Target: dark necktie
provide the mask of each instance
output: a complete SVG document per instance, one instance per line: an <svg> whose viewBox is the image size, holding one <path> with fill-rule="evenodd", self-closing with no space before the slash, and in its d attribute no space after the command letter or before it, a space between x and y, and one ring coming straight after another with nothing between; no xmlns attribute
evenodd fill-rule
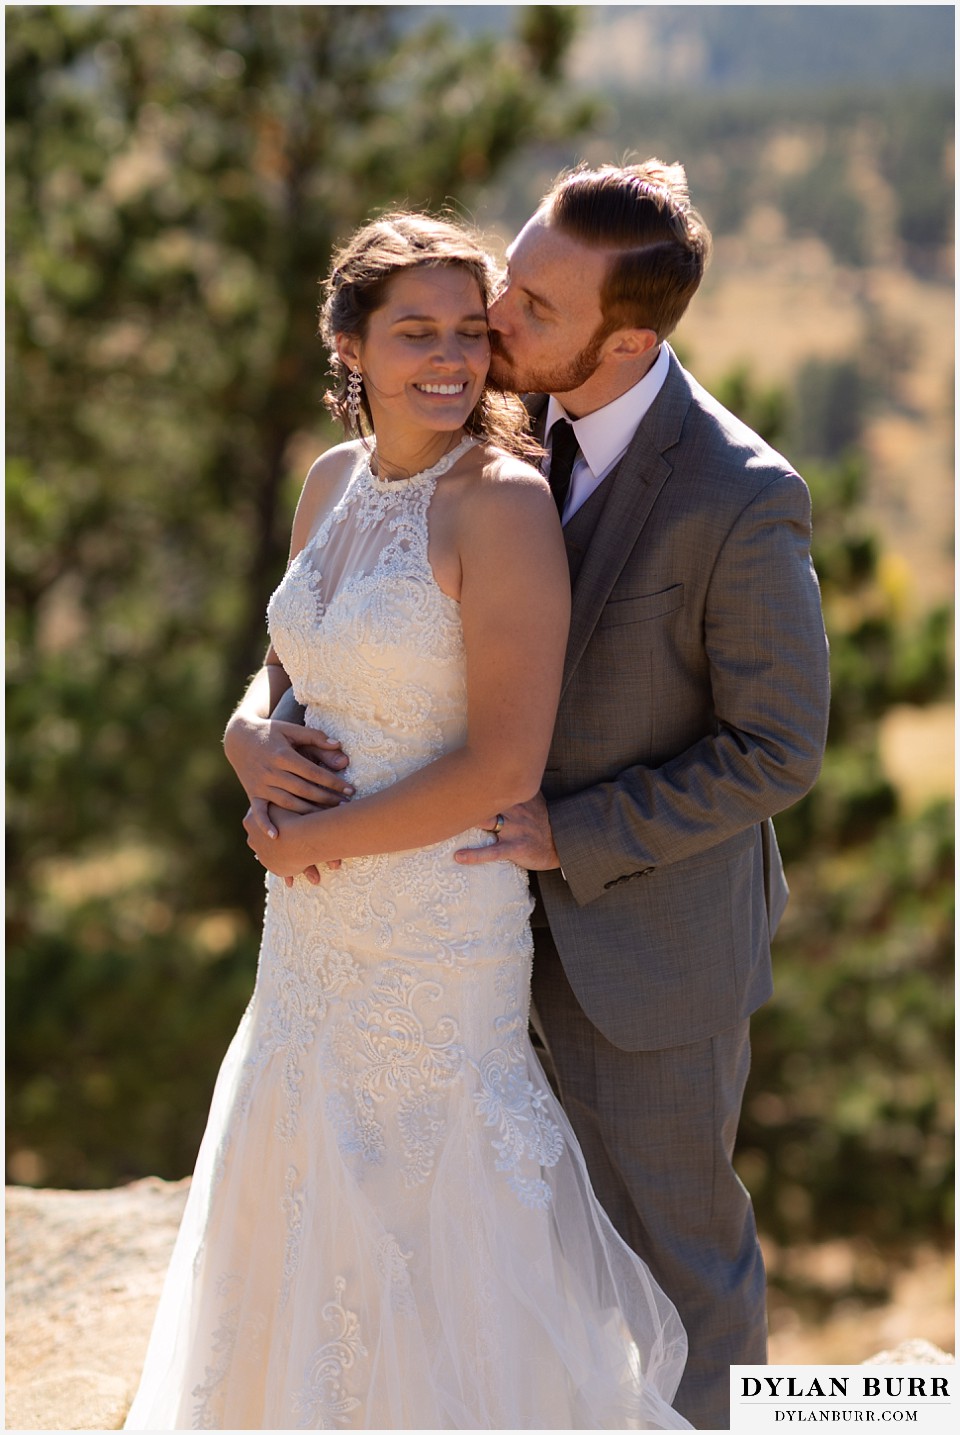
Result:
<svg viewBox="0 0 960 1435"><path fill-rule="evenodd" d="M548 479L561 519L570 485L572 472L579 445L575 432L571 423L563 418L553 424L550 435L551 457Z"/></svg>

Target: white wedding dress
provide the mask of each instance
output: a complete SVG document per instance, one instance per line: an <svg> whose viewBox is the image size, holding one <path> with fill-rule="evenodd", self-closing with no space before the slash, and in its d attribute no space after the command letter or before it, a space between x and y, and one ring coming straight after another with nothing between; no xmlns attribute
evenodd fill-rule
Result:
<svg viewBox="0 0 960 1435"><path fill-rule="evenodd" d="M128 1429L533 1429L690 1428L670 1406L685 1362L686 1339L674 1308L615 1232L593 1196L579 1147L530 1047L527 1030L532 950L526 875L507 862L463 867L452 860L456 848L493 840L478 829L423 849L347 861L318 886L270 877L256 989L224 1061ZM270 633L310 723L342 741L359 799L397 780L465 740L465 664L458 604L439 590L428 561L428 511L435 483L470 446L467 439L432 469L404 481L378 481L361 447L345 494L290 569L269 604Z"/></svg>

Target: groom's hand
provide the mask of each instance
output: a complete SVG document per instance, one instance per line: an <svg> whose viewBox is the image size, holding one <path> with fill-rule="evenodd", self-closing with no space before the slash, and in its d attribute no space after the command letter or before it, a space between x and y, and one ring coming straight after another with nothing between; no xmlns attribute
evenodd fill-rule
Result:
<svg viewBox="0 0 960 1435"><path fill-rule="evenodd" d="M335 806L351 797L354 790L343 774L349 760L337 741L327 738L323 732L291 722L272 719L253 719L235 714L228 725L224 740L225 753L247 794L254 818L267 836L274 837L277 829L268 816L268 805L302 814L324 807Z"/></svg>
<svg viewBox="0 0 960 1435"><path fill-rule="evenodd" d="M464 848L454 852L455 860L465 865L471 865L496 861L511 861L516 865L527 870L542 871L560 868L560 860L555 847L546 802L539 792L535 797L527 802L510 807L501 814L504 820L496 843L480 848ZM492 830L496 819L489 824Z"/></svg>

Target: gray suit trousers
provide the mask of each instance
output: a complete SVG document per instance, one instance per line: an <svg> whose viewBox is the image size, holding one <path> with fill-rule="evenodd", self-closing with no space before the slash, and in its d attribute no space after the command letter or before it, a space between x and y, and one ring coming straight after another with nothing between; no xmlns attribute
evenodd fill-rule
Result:
<svg viewBox="0 0 960 1435"><path fill-rule="evenodd" d="M621 1236L644 1260L676 1306L688 1334L690 1357L674 1405L698 1430L729 1428L729 1365L766 1363L765 1279L750 1197L732 1167L732 1154L750 1059L748 1019L704 1040L661 1050L626 1052L611 1044L585 1015L568 982L548 928L534 928L533 1024L545 1043L563 1104L580 1142L597 1195Z"/></svg>

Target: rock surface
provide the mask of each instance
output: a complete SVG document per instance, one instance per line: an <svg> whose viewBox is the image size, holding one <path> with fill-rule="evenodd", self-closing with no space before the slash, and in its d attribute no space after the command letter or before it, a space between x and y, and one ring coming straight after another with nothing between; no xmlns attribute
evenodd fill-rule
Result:
<svg viewBox="0 0 960 1435"><path fill-rule="evenodd" d="M120 1429L133 1397L165 1271L189 1186L189 1179L174 1183L149 1178L115 1190L73 1192L7 1187L6 1428L33 1430Z"/></svg>
<svg viewBox="0 0 960 1435"><path fill-rule="evenodd" d="M133 1397L166 1267L189 1187L189 1179L173 1183L150 1178L116 1190L74 1192L7 1187L7 1315L6 1326L7 1428L17 1430L119 1430ZM861 1340L888 1333L897 1345L865 1360L863 1344L859 1358L869 1364L952 1363L954 1358L927 1340L908 1341L904 1319L938 1336L952 1318L937 1292L935 1312L929 1302L923 1320L912 1302L881 1324L861 1327ZM857 1357L839 1358L841 1344L827 1324L792 1341L782 1335L771 1340L771 1363L857 1363ZM928 1274L923 1282L928 1295L933 1288Z"/></svg>

